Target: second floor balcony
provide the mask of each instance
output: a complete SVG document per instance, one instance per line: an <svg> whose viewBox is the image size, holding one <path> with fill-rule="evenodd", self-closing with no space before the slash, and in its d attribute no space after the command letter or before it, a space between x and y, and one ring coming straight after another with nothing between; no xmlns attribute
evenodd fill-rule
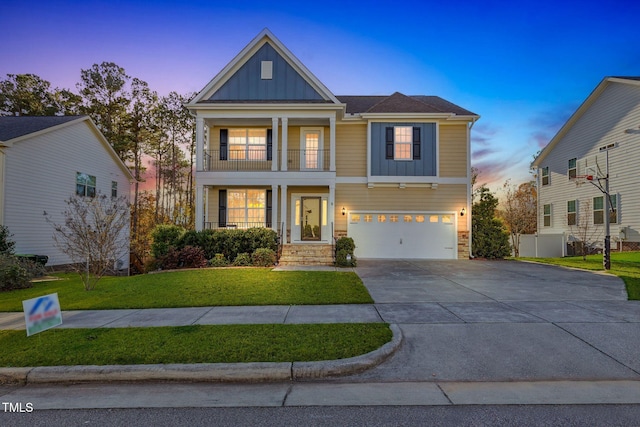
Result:
<svg viewBox="0 0 640 427"><path fill-rule="evenodd" d="M221 171L266 171L273 170L273 157L283 153L269 150L265 147L257 147L241 150L205 150L203 167L204 171L214 172ZM330 171L330 149L288 149L285 156L280 156L278 164L281 171ZM286 167L282 166L286 163Z"/></svg>

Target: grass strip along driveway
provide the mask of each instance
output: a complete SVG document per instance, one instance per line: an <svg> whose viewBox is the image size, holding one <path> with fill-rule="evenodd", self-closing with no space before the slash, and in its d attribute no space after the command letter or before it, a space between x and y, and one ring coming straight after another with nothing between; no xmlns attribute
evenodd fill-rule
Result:
<svg viewBox="0 0 640 427"><path fill-rule="evenodd" d="M374 303L359 277L352 272L308 271L274 271L264 268L230 268L175 271L126 277L103 277L94 290L85 291L77 274L58 275L62 280L38 283L32 288L4 293L0 293L0 311L22 311L22 301L46 294L57 292L62 310L154 308L257 305L362 304Z"/></svg>
<svg viewBox="0 0 640 427"><path fill-rule="evenodd" d="M0 366L8 367L35 366L183 363L283 362L327 360L347 358L363 354L378 348L393 338L387 323L369 324L199 325L176 327L72 329L54 329L29 337L23 331L0 331ZM108 277L101 280L95 290L85 291L75 275L61 275L58 281L38 283L33 288L0 293L0 311L22 311L22 300L57 291L62 310L145 308L240 305L356 304L373 302L361 281L353 272L274 272L269 269L216 269L181 271L126 277Z"/></svg>
<svg viewBox="0 0 640 427"><path fill-rule="evenodd" d="M619 277L624 281L628 295L629 300L640 300L640 252L611 252L611 268L609 272ZM582 256L575 257L553 258L520 258L520 259L537 262L595 271L604 271L603 266L603 257L601 253L597 255L588 255L584 261Z"/></svg>

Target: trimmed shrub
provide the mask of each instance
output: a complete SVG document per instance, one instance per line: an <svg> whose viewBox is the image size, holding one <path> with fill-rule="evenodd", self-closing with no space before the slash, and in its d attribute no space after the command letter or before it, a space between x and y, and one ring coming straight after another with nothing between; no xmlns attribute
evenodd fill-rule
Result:
<svg viewBox="0 0 640 427"><path fill-rule="evenodd" d="M253 265L261 267L269 267L274 265L276 261L276 253L272 249L266 248L259 248L252 254Z"/></svg>
<svg viewBox="0 0 640 427"><path fill-rule="evenodd" d="M31 278L27 269L22 266L20 260L6 253L0 253L0 291L8 291L16 289L22 289L32 287Z"/></svg>
<svg viewBox="0 0 640 427"><path fill-rule="evenodd" d="M213 267L224 267L229 265L229 263L228 259L223 255L225 254L217 253L213 258L209 260L209 265Z"/></svg>
<svg viewBox="0 0 640 427"><path fill-rule="evenodd" d="M251 256L247 253L241 253L234 259L233 264L235 266L250 266L252 265L252 261Z"/></svg>
<svg viewBox="0 0 640 427"><path fill-rule="evenodd" d="M355 255L354 257L355 243L352 238L348 237L342 237L336 241L336 265L340 267L354 267L358 264Z"/></svg>
<svg viewBox="0 0 640 427"><path fill-rule="evenodd" d="M151 252L154 258L158 259L168 254L170 247L178 247L178 242L185 232L184 228L174 225L159 224L161 225L156 226L152 232L152 236L153 242L151 246Z"/></svg>
<svg viewBox="0 0 640 427"><path fill-rule="evenodd" d="M187 246L181 249L178 249L174 247L170 247L166 255L160 259L161 267L166 270L185 268L201 268L207 266L207 261L201 248L191 246Z"/></svg>

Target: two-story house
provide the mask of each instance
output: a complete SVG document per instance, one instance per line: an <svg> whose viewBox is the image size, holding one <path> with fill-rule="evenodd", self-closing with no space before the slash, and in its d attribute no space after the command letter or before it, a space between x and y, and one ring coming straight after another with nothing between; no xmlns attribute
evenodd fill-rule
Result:
<svg viewBox="0 0 640 427"><path fill-rule="evenodd" d="M363 258L424 258L453 259L469 257L470 203L470 129L479 116L436 96L409 96L397 93L387 96L336 96L303 65L269 30L265 29L255 38L186 105L196 117L196 228L269 227L281 233L285 249L330 245L336 236L351 236L356 244L356 256Z"/></svg>
<svg viewBox="0 0 640 427"><path fill-rule="evenodd" d="M131 183L134 179L126 165L121 161L107 140L88 116L49 116L37 117L22 116L18 117L0 117L0 223L8 228L18 254L48 255L48 266L54 267L71 263L71 258L56 246L53 239L54 229L46 222L43 212L47 212L54 223L64 223L64 211L68 209L67 201L71 196L94 197L99 194L116 197L129 195ZM127 249L118 261L118 268L127 269L129 265L129 254ZM129 240L129 229L125 237Z"/></svg>
<svg viewBox="0 0 640 427"><path fill-rule="evenodd" d="M610 209L609 213L611 244L612 249L640 250L640 195L638 171L640 160L640 77L606 77L594 90L535 159L533 165L537 170L538 200L538 234L564 234L566 242L581 241L590 245L603 247L606 213L606 195L604 191L608 175Z"/></svg>

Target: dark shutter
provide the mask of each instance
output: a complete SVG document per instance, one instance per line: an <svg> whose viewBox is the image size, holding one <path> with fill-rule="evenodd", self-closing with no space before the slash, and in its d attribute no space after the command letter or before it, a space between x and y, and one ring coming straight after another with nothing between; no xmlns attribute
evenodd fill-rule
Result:
<svg viewBox="0 0 640 427"><path fill-rule="evenodd" d="M219 160L225 161L227 160L228 142L228 129L220 129L220 151Z"/></svg>
<svg viewBox="0 0 640 427"><path fill-rule="evenodd" d="M267 145L266 150L266 156L268 157L265 159L269 161L272 160L272 148L273 144L272 137L272 129L267 129L266 140Z"/></svg>
<svg viewBox="0 0 640 427"><path fill-rule="evenodd" d="M272 208L273 204L272 197L273 193L272 190L267 190L266 193L266 227L271 229L272 225Z"/></svg>
<svg viewBox="0 0 640 427"><path fill-rule="evenodd" d="M218 227L226 227L226 223L227 213L226 209L227 201L227 190L219 190L219 208Z"/></svg>
<svg viewBox="0 0 640 427"><path fill-rule="evenodd" d="M413 127L413 160L417 160L421 159L421 128L419 127Z"/></svg>
<svg viewBox="0 0 640 427"><path fill-rule="evenodd" d="M394 128L392 127L387 127L386 130L386 139L385 137L386 145L386 159L394 159Z"/></svg>

